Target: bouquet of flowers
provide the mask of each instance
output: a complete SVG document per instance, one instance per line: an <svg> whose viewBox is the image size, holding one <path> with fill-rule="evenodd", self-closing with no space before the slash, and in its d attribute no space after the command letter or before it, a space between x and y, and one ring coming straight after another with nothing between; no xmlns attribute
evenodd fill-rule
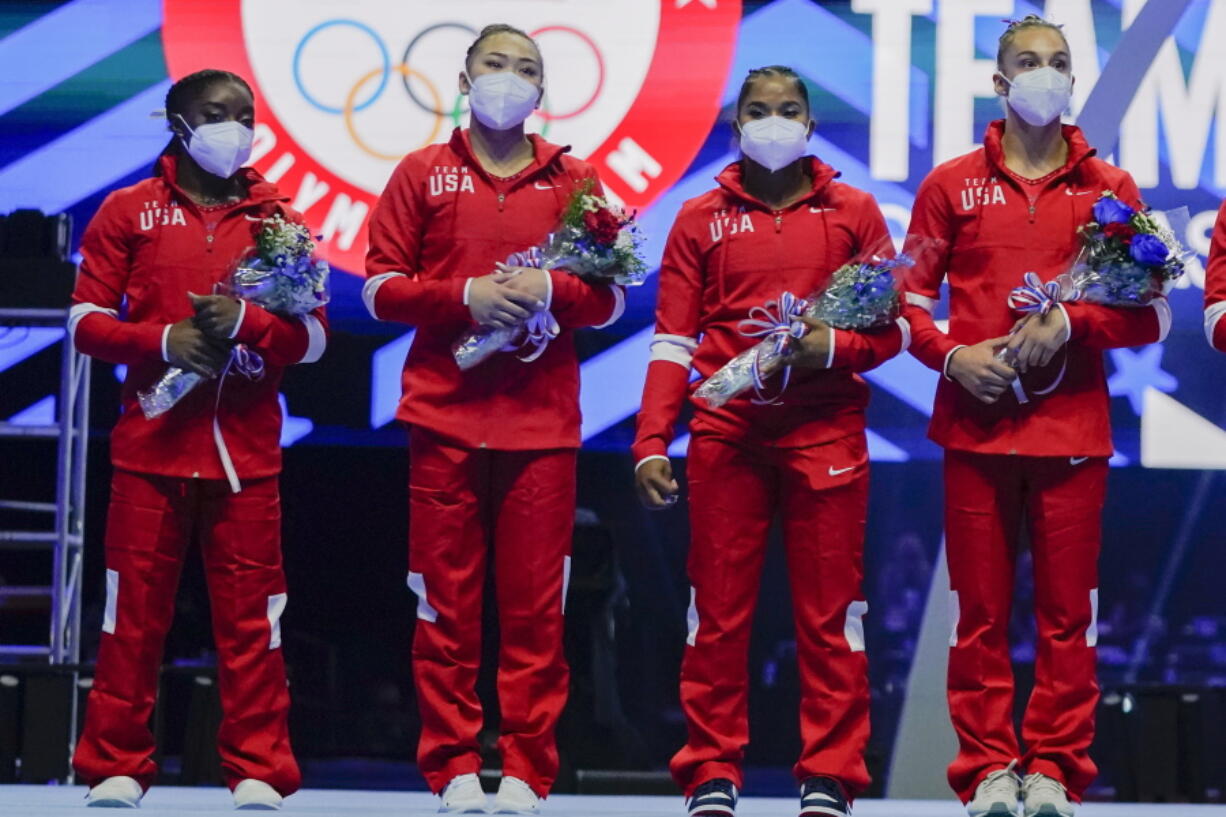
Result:
<svg viewBox="0 0 1226 817"><path fill-rule="evenodd" d="M892 244L887 240L836 270L822 288L802 299L788 292L762 306L755 306L738 328L742 336L763 338L760 342L737 355L700 385L694 394L716 409L752 387L756 393L755 403L768 404L778 402L790 379L790 366L787 359L794 343L809 331L801 316L819 320L837 329L862 331L887 326L897 318L901 308L896 271L899 267L914 265L913 258L901 255L894 257ZM775 397L766 397L766 379L782 371L782 379ZM911 247L932 246L912 240Z"/></svg>
<svg viewBox="0 0 1226 817"><path fill-rule="evenodd" d="M1186 207L1164 212L1134 209L1110 191L1104 191L1093 206L1093 220L1079 227L1077 231L1081 246L1068 271L1045 283L1033 271L1024 273L1022 285L1012 290L1008 297L1009 307L1024 314L1045 315L1058 304L1080 301L1118 307L1145 306L1156 297L1167 294L1185 271L1185 266L1191 254L1176 237L1177 231L1185 231L1190 218ZM1051 383L1032 392L1037 396L1050 395L1062 382L1067 366L1066 358ZM1029 396L1019 380L1013 380L1013 390L1019 402L1028 404ZM1017 363L1011 350L1004 346L995 357L1010 365Z"/></svg>
<svg viewBox="0 0 1226 817"><path fill-rule="evenodd" d="M315 244L306 226L287 221L278 214L263 220L256 236L256 245L249 256L239 261L228 279L217 286L215 291L252 303L279 314L293 316L306 314L330 301L329 268L327 262L314 256ZM145 417L152 419L164 414L204 379L201 375L172 366L150 389L138 393L138 399ZM232 368L255 380L263 374L264 362L257 353L240 344L233 349L221 376L225 377Z"/></svg>
<svg viewBox="0 0 1226 817"><path fill-rule="evenodd" d="M646 277L647 268L641 254L642 235L634 218L593 192L593 182L587 179L571 196L559 226L540 246L512 254L505 263L509 266L540 268L546 270L560 268L587 281L632 286L641 284ZM453 345L453 355L461 371L471 369L500 351L517 351L527 347L530 351L520 359L529 362L539 357L559 331L558 323L547 310L533 314L523 325L507 328L479 327L464 334Z"/></svg>
<svg viewBox="0 0 1226 817"><path fill-rule="evenodd" d="M1068 272L1045 284L1032 272L1025 273L1023 285L1013 290L1009 297L1010 306L1023 313L1037 312L1045 314L1058 303L1080 301L1113 306L1144 306L1158 296L1167 294L1182 275L1191 254L1175 236L1187 226L1189 218L1186 206L1166 212L1138 211L1118 199L1112 191L1104 191L1093 207L1094 220L1077 228L1081 247Z"/></svg>

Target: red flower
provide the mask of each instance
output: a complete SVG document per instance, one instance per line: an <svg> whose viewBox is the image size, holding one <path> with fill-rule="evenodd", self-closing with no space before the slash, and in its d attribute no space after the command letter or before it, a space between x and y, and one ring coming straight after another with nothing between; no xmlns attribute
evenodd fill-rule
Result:
<svg viewBox="0 0 1226 817"><path fill-rule="evenodd" d="M600 244L611 245L615 242L620 231L620 220L609 210L603 208L593 212L585 212L583 218L584 227L593 240Z"/></svg>
<svg viewBox="0 0 1226 817"><path fill-rule="evenodd" d="M1110 223L1103 227L1104 234L1110 239L1120 240L1125 244L1130 244L1136 233L1136 229L1127 223Z"/></svg>

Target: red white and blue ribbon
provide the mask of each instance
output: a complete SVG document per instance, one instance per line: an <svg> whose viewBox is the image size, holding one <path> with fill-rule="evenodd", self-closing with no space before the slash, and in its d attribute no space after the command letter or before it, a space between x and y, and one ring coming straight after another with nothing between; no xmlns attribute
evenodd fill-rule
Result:
<svg viewBox="0 0 1226 817"><path fill-rule="evenodd" d="M1015 310L1026 313L1037 313L1044 316L1061 301L1072 301L1077 299L1076 294L1067 291L1058 278L1044 284L1035 272L1026 272L1023 277L1023 285L1013 289L1008 297L1008 304Z"/></svg>
<svg viewBox="0 0 1226 817"><path fill-rule="evenodd" d="M1076 291L1064 286L1058 277L1044 284L1035 272L1026 272L1023 277L1023 285L1013 289L1008 297L1009 306L1020 312L1045 316L1059 303L1076 301L1080 297ZM1054 381L1048 387L1034 391L1035 396L1044 396L1054 391L1062 381L1067 369L1067 358L1066 356ZM1020 376L1012 380L1012 389L1020 404L1026 404L1031 401L1022 384ZM999 358L1013 365L1003 349Z"/></svg>
<svg viewBox="0 0 1226 817"><path fill-rule="evenodd" d="M776 300L767 301L765 305L753 307L749 312L749 317L739 322L738 330L742 336L761 338L776 357L785 355L790 344L804 335L808 328L799 320L808 306L807 301L786 291ZM790 380L791 365L785 365L779 390L775 397L767 397L765 391L765 378L761 366L761 348L753 359L752 374L756 396L755 403L768 405L778 403Z"/></svg>

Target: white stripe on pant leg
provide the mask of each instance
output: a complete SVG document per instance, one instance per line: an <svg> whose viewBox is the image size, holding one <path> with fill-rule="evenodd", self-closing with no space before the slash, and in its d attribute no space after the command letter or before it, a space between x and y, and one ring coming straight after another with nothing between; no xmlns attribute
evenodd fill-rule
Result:
<svg viewBox="0 0 1226 817"><path fill-rule="evenodd" d="M267 617L270 628L270 635L269 650L275 650L281 646L281 635L280 620L287 603L287 593L280 593L267 596Z"/></svg>
<svg viewBox="0 0 1226 817"><path fill-rule="evenodd" d="M1098 639L1098 588L1094 588L1089 591L1089 598L1091 610L1091 621L1086 632L1086 645L1089 647L1096 647Z"/></svg>
<svg viewBox="0 0 1226 817"><path fill-rule="evenodd" d="M949 647L958 647L958 628L960 620L960 604L958 591L951 590L948 599L948 609L951 629L949 640Z"/></svg>
<svg viewBox="0 0 1226 817"><path fill-rule="evenodd" d="M563 561L563 580L561 604L561 611L564 616L565 613L572 562L572 556L566 555Z"/></svg>
<svg viewBox="0 0 1226 817"><path fill-rule="evenodd" d="M117 605L117 598L119 590L119 574L116 570L106 569L106 597L102 629L103 633L114 634L116 627Z"/></svg>
<svg viewBox="0 0 1226 817"><path fill-rule="evenodd" d="M862 599L851 602L848 606L845 619L844 634L849 647L852 652L865 652L863 617L868 612L868 603Z"/></svg>
<svg viewBox="0 0 1226 817"><path fill-rule="evenodd" d="M691 597L689 606L687 612L687 634L686 643L690 646L695 646L697 633L699 628L699 618L696 606L696 590L691 586Z"/></svg>
<svg viewBox="0 0 1226 817"><path fill-rule="evenodd" d="M409 588L418 598L416 613L418 619L431 623L436 623L438 615L437 610L430 605L428 601L424 574L410 571L408 575L407 584Z"/></svg>

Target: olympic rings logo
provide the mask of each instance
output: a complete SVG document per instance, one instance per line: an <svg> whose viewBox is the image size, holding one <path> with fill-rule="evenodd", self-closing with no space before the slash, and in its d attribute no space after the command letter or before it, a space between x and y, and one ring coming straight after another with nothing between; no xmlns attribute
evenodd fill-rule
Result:
<svg viewBox="0 0 1226 817"><path fill-rule="evenodd" d="M292 76L296 89L304 101L321 112L342 117L347 134L357 148L376 159L397 162L406 154L395 154L376 149L359 134L354 115L372 107L386 92L397 75L409 101L433 119L428 137L415 149L436 142L446 119L459 128L465 113L464 95L457 93L448 106L438 87L423 71L413 65L412 57L426 37L444 30L458 30L475 39L479 32L475 27L459 22L441 22L426 27L409 40L398 62L393 63L387 44L375 29L357 19L337 18L319 23L306 32L295 47L292 59ZM302 75L303 54L309 43L323 32L337 27L359 31L373 42L378 56L378 65L360 75L345 94L342 105L330 105L308 90ZM595 87L585 99L571 110L562 112L550 111L548 90L536 114L544 121L542 135L546 135L553 122L574 118L590 110L604 91L606 72L604 56L592 37L572 25L546 25L529 32L534 39L546 34L564 34L577 38L595 57L596 79ZM415 87L413 80L425 89L426 100Z"/></svg>

